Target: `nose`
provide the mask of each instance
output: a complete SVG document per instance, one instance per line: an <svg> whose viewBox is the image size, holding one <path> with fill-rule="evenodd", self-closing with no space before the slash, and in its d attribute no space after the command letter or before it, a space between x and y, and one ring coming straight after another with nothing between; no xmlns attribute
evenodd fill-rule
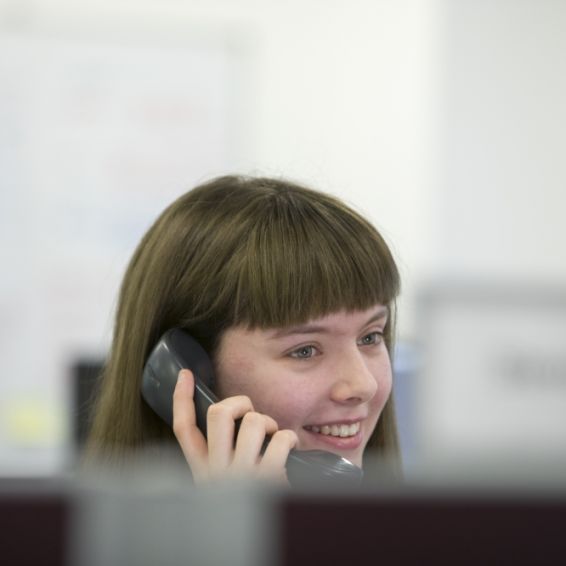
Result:
<svg viewBox="0 0 566 566"><path fill-rule="evenodd" d="M372 370L365 355L357 348L356 349L341 356L334 367L331 394L332 400L340 403L355 404L369 401L377 393L378 387L378 382L376 373L377 367Z"/></svg>

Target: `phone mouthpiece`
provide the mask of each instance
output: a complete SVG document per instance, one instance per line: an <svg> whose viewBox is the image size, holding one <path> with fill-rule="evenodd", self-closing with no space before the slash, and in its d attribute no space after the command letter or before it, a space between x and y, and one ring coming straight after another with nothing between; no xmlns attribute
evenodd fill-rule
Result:
<svg viewBox="0 0 566 566"><path fill-rule="evenodd" d="M286 464L287 476L290 484L294 487L306 486L335 487L356 487L361 484L363 477L363 470L346 459L330 452L320 450L296 451L290 453Z"/></svg>

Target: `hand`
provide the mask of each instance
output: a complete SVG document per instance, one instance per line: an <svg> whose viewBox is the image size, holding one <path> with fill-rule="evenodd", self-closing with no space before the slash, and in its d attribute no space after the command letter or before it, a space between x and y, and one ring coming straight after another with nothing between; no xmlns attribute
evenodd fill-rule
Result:
<svg viewBox="0 0 566 566"><path fill-rule="evenodd" d="M201 483L210 479L218 479L229 475L252 476L287 483L285 465L289 452L297 444L297 436L292 430L278 430L278 425L271 417L255 412L250 399L245 396L230 397L212 405L207 412L207 439L197 427L195 408L193 400L194 390L194 378L191 370L181 370L173 398L173 430L192 472L195 483ZM242 420L234 448L235 421L241 417ZM267 434L272 437L263 455L261 449Z"/></svg>

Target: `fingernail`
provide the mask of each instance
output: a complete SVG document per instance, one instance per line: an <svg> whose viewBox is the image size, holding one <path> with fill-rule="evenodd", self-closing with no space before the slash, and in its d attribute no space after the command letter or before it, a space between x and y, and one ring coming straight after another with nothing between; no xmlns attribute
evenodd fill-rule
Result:
<svg viewBox="0 0 566 566"><path fill-rule="evenodd" d="M178 378L177 383L184 381L186 378L186 374L185 370L180 370L179 375L178 373Z"/></svg>

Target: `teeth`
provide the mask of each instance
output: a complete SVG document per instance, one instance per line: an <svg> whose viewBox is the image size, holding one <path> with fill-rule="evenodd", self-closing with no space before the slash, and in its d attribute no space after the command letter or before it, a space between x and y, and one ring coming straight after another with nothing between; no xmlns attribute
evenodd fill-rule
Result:
<svg viewBox="0 0 566 566"><path fill-rule="evenodd" d="M320 433L324 435L329 435L342 438L346 437L353 436L359 432L360 428L360 423L358 422L350 425L344 424L339 425L337 424L329 425L325 425L321 427L317 426L312 426L308 429L316 433Z"/></svg>

